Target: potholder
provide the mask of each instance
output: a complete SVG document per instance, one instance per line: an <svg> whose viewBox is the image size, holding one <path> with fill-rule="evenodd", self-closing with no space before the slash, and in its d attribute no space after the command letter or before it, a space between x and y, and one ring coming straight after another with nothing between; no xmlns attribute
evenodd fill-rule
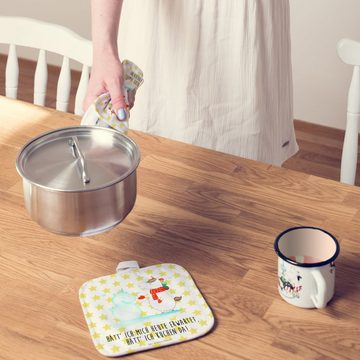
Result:
<svg viewBox="0 0 360 360"><path fill-rule="evenodd" d="M90 125L92 126L97 125L103 127L109 127L126 134L129 128L129 120L130 114L128 109L125 109L127 115L125 119L121 120L117 117L117 115L113 110L110 93L104 93L98 97L85 113L81 122L82 125ZM128 105L128 100L127 96L129 91L137 91L143 82L143 71L135 64L127 59L122 62L124 77L123 92L125 97L125 101Z"/></svg>
<svg viewBox="0 0 360 360"><path fill-rule="evenodd" d="M83 284L79 291L80 300L86 321L94 344L100 353L106 356L117 356L190 340L205 334L211 329L214 323L214 318L211 311L190 275L183 267L175 264L161 264L140 268L136 261L127 261L119 263L116 273L91 280Z"/></svg>

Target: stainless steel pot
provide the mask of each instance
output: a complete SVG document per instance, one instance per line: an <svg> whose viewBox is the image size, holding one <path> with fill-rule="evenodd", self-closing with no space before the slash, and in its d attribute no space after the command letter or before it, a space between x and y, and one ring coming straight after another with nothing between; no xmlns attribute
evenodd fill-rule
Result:
<svg viewBox="0 0 360 360"><path fill-rule="evenodd" d="M25 206L32 219L48 230L59 234L87 236L96 234L107 230L117 225L126 217L133 207L136 199L136 170L140 160L140 153L137 145L128 137L114 130L105 128L88 126L78 126L59 129L43 134L31 140L21 149L16 161L16 167L23 180L23 187Z"/></svg>

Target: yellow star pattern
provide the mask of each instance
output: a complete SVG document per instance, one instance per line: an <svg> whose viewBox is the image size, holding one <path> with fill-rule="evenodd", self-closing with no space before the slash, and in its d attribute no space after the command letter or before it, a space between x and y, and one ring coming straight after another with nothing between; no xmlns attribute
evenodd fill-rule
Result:
<svg viewBox="0 0 360 360"><path fill-rule="evenodd" d="M186 271L174 264L161 264L144 269L132 269L105 277L95 279L82 289L79 296L91 334L97 349L106 351L113 356L127 352L133 352L145 346L158 347L167 344L172 340L185 341L197 336L212 324L212 314L201 294ZM116 318L112 317L112 323L109 319L114 294L118 293L121 288L127 293L134 296L134 302L140 309L140 316L145 320L142 325L150 331L152 325L158 323L154 321L149 321L147 317L156 313L147 300L139 300L138 295L150 296L148 291L139 291L138 284L151 278L164 278L169 287L168 292L172 297L182 297L182 301L176 303L177 314L172 314L166 319L173 322L186 316L199 316L197 323L189 326L189 332L184 334L182 325L174 325L177 335L169 335L159 340L153 331L148 334L150 339L153 333L154 339L149 342L143 337L139 338L134 346L128 344L124 336L119 337L118 342L108 343L100 343L103 336L114 333L123 334L129 329L122 324L122 317Z"/></svg>
<svg viewBox="0 0 360 360"><path fill-rule="evenodd" d="M119 352L120 348L118 346L114 345L111 349L113 353Z"/></svg>

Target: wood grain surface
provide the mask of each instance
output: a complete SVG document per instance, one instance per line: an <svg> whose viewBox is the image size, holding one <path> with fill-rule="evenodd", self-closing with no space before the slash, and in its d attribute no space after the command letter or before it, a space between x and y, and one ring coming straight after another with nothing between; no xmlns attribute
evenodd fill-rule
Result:
<svg viewBox="0 0 360 360"><path fill-rule="evenodd" d="M134 359L357 359L360 353L360 189L333 181L137 132L129 133L141 148L142 160L138 170L138 195L135 207L123 223L111 231L89 238L66 237L47 232L30 219L23 206L21 179L15 169L15 159L20 147L31 138L47 130L80 124L77 116L0 97L0 156L1 160L0 199L0 359L102 359L93 346L82 312L78 297L78 289L86 280L113 273L119 261L136 258L142 266L165 262L178 263L189 271L215 314L216 324L213 331L201 338L181 344L128 356ZM273 249L274 238L280 231L296 225L309 225L322 227L335 235L341 243L341 253L337 262L336 295L327 308L322 310L306 310L289 305L280 298L277 291L277 259Z"/></svg>

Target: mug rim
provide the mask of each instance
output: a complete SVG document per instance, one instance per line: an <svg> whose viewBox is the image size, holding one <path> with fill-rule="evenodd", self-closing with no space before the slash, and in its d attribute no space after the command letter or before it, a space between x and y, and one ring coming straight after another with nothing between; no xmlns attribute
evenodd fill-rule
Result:
<svg viewBox="0 0 360 360"><path fill-rule="evenodd" d="M330 233L322 228L310 226L295 226L297 227L292 227L285 230L279 234L276 238L274 243L274 247L275 251L280 258L289 263L296 266L304 267L308 268L313 267L318 267L326 265L333 262L338 256L340 252L340 248L338 240ZM333 256L326 260L314 263L304 263L298 262L285 256L280 250L278 244L283 235L289 232L295 230L299 229L313 229L321 231L325 233L331 237L335 244L336 248L335 252Z"/></svg>

